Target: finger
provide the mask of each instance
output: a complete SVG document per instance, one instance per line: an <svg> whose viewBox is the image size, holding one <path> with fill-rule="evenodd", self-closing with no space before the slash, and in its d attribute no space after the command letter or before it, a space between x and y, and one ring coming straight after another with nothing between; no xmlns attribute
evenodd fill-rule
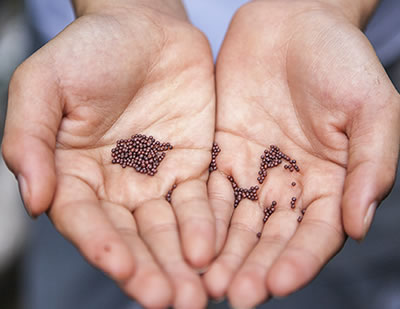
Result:
<svg viewBox="0 0 400 309"><path fill-rule="evenodd" d="M395 178L397 162L399 153L400 137L400 99L398 93L391 96L381 109L377 113L377 108L382 105L362 108L358 117L354 120L351 128L348 133L350 145L349 150L348 172L346 178L343 199L343 220L346 232L351 237L359 241L364 238L371 224L376 209L378 205L386 196L392 188Z"/></svg>
<svg viewBox="0 0 400 309"><path fill-rule="evenodd" d="M125 242L112 225L110 221L103 211L93 190L85 183L71 176L60 176L53 204L49 212L49 216L59 232L76 246L84 257L93 265L106 273L113 279L117 281L122 281L130 277L133 273L135 269L135 263L134 258Z"/></svg>
<svg viewBox="0 0 400 309"><path fill-rule="evenodd" d="M139 302L146 308L164 308L172 303L173 293L172 288L168 279L154 259L150 252L139 236L137 230L136 223L131 212L125 207L107 202L101 202L102 206L114 226L130 249L132 255L136 263L136 270L130 278L120 283L121 288L131 297Z"/></svg>
<svg viewBox="0 0 400 309"><path fill-rule="evenodd" d="M184 254L188 262L196 268L203 268L208 265L211 260L214 256L215 250L215 220L210 208L207 196L207 188L205 182L200 180L190 180L179 184L173 192L171 202L178 222L181 240Z"/></svg>
<svg viewBox="0 0 400 309"><path fill-rule="evenodd" d="M208 182L208 189L209 201L215 218L216 234L215 247L216 245L216 255L220 252L225 242L231 217L232 217L234 201L233 193L231 185L226 176L218 171L211 173Z"/></svg>
<svg viewBox="0 0 400 309"><path fill-rule="evenodd" d="M340 250L344 243L345 239L345 235L341 223L340 200L340 196L326 196L311 203L308 207L303 219L296 232L270 269L266 281L267 290L274 296L283 297L299 289L312 280L326 263Z"/></svg>
<svg viewBox="0 0 400 309"><path fill-rule="evenodd" d="M62 117L62 109L59 98L56 84L53 82L53 78L45 74L46 68L34 68L28 61L16 71L10 83L8 109L2 148L3 156L8 166L18 179L21 195L28 213L33 216L37 216L47 210L53 198L56 182L54 155L57 131Z"/></svg>
<svg viewBox="0 0 400 309"><path fill-rule="evenodd" d="M173 307L178 309L181 308L202 308L206 305L207 299L205 292L199 277L188 265L184 260L181 249L177 225L174 214L169 203L165 200L152 200L141 205L135 210L134 214L138 227L140 235L150 249L158 262L169 277L172 283L174 290L174 296Z"/></svg>
<svg viewBox="0 0 400 309"><path fill-rule="evenodd" d="M234 274L239 268L252 248L257 242L256 234L261 230L262 224L262 210L256 203L244 199L236 209L233 215L225 245L220 254L210 267L204 276L204 281L209 294L213 299L221 299L225 294Z"/></svg>
<svg viewBox="0 0 400 309"><path fill-rule="evenodd" d="M299 209L293 210L283 198L277 202L276 210L264 225L261 237L258 243L246 259L243 264L235 275L230 286L227 293L230 303L236 308L251 308L265 301L269 297L265 282L269 269L285 247L296 231L299 224L297 220L299 213L301 213Z"/></svg>

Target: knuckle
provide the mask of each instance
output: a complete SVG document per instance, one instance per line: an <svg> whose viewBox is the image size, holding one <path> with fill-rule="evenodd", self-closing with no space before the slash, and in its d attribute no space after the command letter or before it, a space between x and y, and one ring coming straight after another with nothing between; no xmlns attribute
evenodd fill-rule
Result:
<svg viewBox="0 0 400 309"><path fill-rule="evenodd" d="M257 232L256 229L249 225L241 222L232 222L230 226L230 230L231 229L235 230L241 233L244 233L257 234L258 230Z"/></svg>
<svg viewBox="0 0 400 309"><path fill-rule="evenodd" d="M157 235L164 234L176 233L177 231L177 227L175 223L165 223L163 224L155 224L150 226L140 234L144 237L142 238L153 237Z"/></svg>

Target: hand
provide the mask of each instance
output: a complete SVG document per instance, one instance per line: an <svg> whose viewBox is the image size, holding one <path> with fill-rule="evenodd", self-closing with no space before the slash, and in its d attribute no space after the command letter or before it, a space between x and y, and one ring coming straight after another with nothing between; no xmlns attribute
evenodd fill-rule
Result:
<svg viewBox="0 0 400 309"><path fill-rule="evenodd" d="M186 261L196 268L205 267L215 254L215 223L208 203L206 185L211 146L213 141L215 103L212 56L206 39L189 24L181 6L179 13L170 11L170 1L150 7L150 2L141 5L118 1L106 9L88 7L90 14L79 18L18 68L11 82L8 113L3 146L3 153L8 165L18 178L26 206L34 217L46 210L58 230L78 248L88 261L111 276L125 292L149 308L158 308L172 304L177 308L202 308L206 302L206 294L199 277ZM154 177L138 173L133 169L111 164L111 151L118 139L127 138L137 133L151 135L163 142L171 142L175 149L168 152ZM177 187L173 194L171 206L166 200L165 195L175 183Z"/></svg>
<svg viewBox="0 0 400 309"><path fill-rule="evenodd" d="M215 298L223 297L226 292L233 307L242 308L252 307L272 296L286 296L312 280L326 263L342 248L347 234L357 240L362 239L369 227L376 207L388 193L394 181L399 149L400 119L399 97L366 38L359 29L339 11L330 6L310 1L258 1L244 6L234 17L218 59L216 76L218 99L217 108L216 141L222 150L217 159L218 171L211 174L209 181L209 196L217 221L217 250L223 249L204 277L209 294ZM240 187L256 186L261 153L271 144L278 145L282 151L296 159L300 168L300 173L286 171L282 166L268 170L268 175L258 191L258 202L243 200L234 212L233 190L226 176L231 174ZM263 227L263 211L275 199L277 203L276 210ZM296 209L290 209L291 196L297 197ZM302 209L307 209L301 224L297 221ZM261 231L262 235L259 241L255 235ZM295 187L290 186L293 180L297 183Z"/></svg>

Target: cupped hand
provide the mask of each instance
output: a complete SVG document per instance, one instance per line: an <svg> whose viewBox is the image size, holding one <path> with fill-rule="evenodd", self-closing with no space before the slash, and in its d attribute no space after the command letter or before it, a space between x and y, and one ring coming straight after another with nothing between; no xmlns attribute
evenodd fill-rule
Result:
<svg viewBox="0 0 400 309"><path fill-rule="evenodd" d="M179 13L173 13L160 2L156 9L143 5L112 4L106 9L97 8L85 16L79 18L18 68L11 82L8 113L2 154L17 178L27 208L34 217L46 210L58 230L78 248L88 261L108 274L131 296L147 307L158 308L172 304L177 308L202 308L206 302L206 293L194 268L204 268L215 254L214 219L208 203L206 184L214 131L215 98L212 56L206 39L187 22L182 6ZM111 151L118 139L126 139L139 132L173 145L153 177L138 173L132 168L111 164ZM171 204L164 197L175 183L177 187L173 193Z"/></svg>
<svg viewBox="0 0 400 309"><path fill-rule="evenodd" d="M399 97L364 34L338 10L315 1L257 1L243 7L234 17L217 62L217 108L216 141L222 150L217 158L218 171L211 174L209 181L209 196L217 221L217 250L221 252L204 277L209 294L214 298L223 297L226 292L234 308L250 308L272 296L285 296L298 289L313 279L321 269L342 247L347 235L359 240L365 236L376 208L390 190L394 180L399 150L400 130L400 103ZM285 153L296 160L300 170L292 172L284 168L285 160L280 166L269 169L263 185L259 185L257 179L262 153L271 144L277 145ZM242 200L234 211L233 189L227 177L232 175L239 187L260 186L257 201ZM275 200L277 209L263 225L264 211ZM291 197L297 198L294 210L290 205ZM299 224L298 219L306 208L305 216ZM260 240L255 235L262 231Z"/></svg>

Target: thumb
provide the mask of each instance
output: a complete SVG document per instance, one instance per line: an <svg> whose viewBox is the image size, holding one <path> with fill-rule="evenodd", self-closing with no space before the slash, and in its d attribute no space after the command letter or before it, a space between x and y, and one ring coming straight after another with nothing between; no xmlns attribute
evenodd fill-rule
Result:
<svg viewBox="0 0 400 309"><path fill-rule="evenodd" d="M380 202L385 198L392 188L395 178L399 153L400 135L400 95L393 89L393 94L382 103L365 104L359 111L347 133L349 138L349 156L347 174L344 187L343 204L343 222L346 233L355 240L363 240L370 227L376 209Z"/></svg>
<svg viewBox="0 0 400 309"><path fill-rule="evenodd" d="M56 185L56 179L54 153L58 128L62 117L62 109L55 80L50 71L43 66L37 66L28 60L15 71L10 83L8 109L2 147L3 156L7 165L18 179L21 195L28 213L34 218L47 210L53 198Z"/></svg>

